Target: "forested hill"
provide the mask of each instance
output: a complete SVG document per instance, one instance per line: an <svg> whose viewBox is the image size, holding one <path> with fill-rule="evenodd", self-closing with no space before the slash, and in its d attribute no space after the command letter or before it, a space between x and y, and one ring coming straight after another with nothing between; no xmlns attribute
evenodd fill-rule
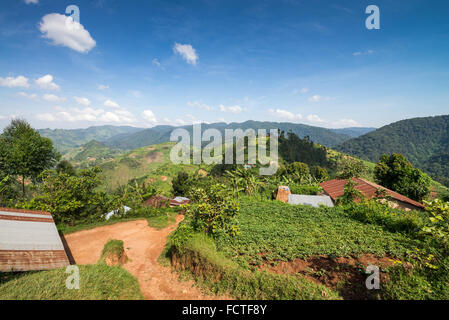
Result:
<svg viewBox="0 0 449 320"><path fill-rule="evenodd" d="M382 154L397 153L403 154L411 161L413 165L423 170L428 173L435 179L449 186L449 115L440 116L408 119L393 123L361 136L342 143L335 149L343 152L369 161L376 162Z"/></svg>
<svg viewBox="0 0 449 320"><path fill-rule="evenodd" d="M79 147L93 140L96 140L102 142L114 136L122 134L129 134L137 132L144 129L126 126L95 126L84 129L40 129L38 130L41 135L51 139L56 147L60 152L64 153L73 148Z"/></svg>
<svg viewBox="0 0 449 320"><path fill-rule="evenodd" d="M279 129L286 132L291 131L300 137L309 136L312 141L328 147L334 147L342 142L371 130L370 128L329 129L301 124L282 122L283 123L273 122L247 121L242 123L224 123L202 124L202 131L211 128L218 129L224 135L224 129L241 129L245 130L250 128L255 130L260 129ZM130 134L125 134L113 137L105 142L108 146L123 149L134 149L148 145L157 144L169 141L171 132L176 128L171 126L158 126ZM180 127L192 132L192 125Z"/></svg>

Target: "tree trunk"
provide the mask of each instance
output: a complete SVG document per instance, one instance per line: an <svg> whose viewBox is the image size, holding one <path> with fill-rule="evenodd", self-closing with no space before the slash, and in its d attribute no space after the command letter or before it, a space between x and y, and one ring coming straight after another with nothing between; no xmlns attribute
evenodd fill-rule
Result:
<svg viewBox="0 0 449 320"><path fill-rule="evenodd" d="M25 200L25 176L22 176L22 189L23 197Z"/></svg>

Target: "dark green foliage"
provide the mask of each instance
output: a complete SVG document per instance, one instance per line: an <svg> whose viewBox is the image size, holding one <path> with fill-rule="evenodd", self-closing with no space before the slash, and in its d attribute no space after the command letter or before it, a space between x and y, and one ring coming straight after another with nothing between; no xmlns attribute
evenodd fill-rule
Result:
<svg viewBox="0 0 449 320"><path fill-rule="evenodd" d="M0 172L4 175L9 175L13 177L20 177L22 184L22 194L25 198L25 179L30 179L35 182L38 176L41 172L54 166L61 156L54 150L52 140L43 137L24 120L18 119L13 119L9 126L5 128L0 138Z"/></svg>
<svg viewBox="0 0 449 320"><path fill-rule="evenodd" d="M76 174L76 171L73 166L70 162L66 160L63 160L59 162L56 167L56 171L59 173L62 173L72 176Z"/></svg>
<svg viewBox="0 0 449 320"><path fill-rule="evenodd" d="M323 182L329 180L329 175L327 169L319 166L314 166L312 170L313 177L315 178L317 182Z"/></svg>
<svg viewBox="0 0 449 320"><path fill-rule="evenodd" d="M377 181L380 185L397 192L417 201L421 201L430 194L431 179L425 174L418 169L414 168L410 162L403 155L394 153L390 155L382 155L376 165L374 173Z"/></svg>
<svg viewBox="0 0 449 320"><path fill-rule="evenodd" d="M191 187L192 180L191 179L188 173L187 173L183 171L179 171L177 175L172 181L173 193L176 196L184 196L184 197L188 194Z"/></svg>
<svg viewBox="0 0 449 320"><path fill-rule="evenodd" d="M362 177L363 175L367 173L368 169L365 164L361 160L349 158L343 158L339 163L337 168L338 172L338 178L345 179Z"/></svg>
<svg viewBox="0 0 449 320"><path fill-rule="evenodd" d="M58 173L52 170L44 171L39 178L43 181L38 187L37 194L31 201L22 203L18 206L25 208L51 212L56 222L72 224L79 220L89 217L97 217L98 220L101 216L101 213L105 212L108 208L102 208L106 201L105 195L97 191L97 187L101 184L101 179L99 175L101 170L97 168L82 170L75 176L71 176L65 173Z"/></svg>
<svg viewBox="0 0 449 320"><path fill-rule="evenodd" d="M372 162L378 161L382 154L400 153L406 156L414 166L423 170L435 179L449 186L449 156L448 152L449 144L449 115L410 119L401 121L388 125L357 138L344 142L335 149Z"/></svg>
<svg viewBox="0 0 449 320"><path fill-rule="evenodd" d="M286 166L286 172L289 177L295 181L297 181L301 183L305 182L310 176L310 170L308 165L304 163L298 162L294 162L289 164Z"/></svg>
<svg viewBox="0 0 449 320"><path fill-rule="evenodd" d="M219 184L214 184L207 190L200 188L194 189L190 192L192 203L186 206L186 216L190 221L195 231L203 232L207 234L216 236L219 235L234 236L238 234L239 228L238 229L237 215L239 211L239 205L235 198L232 197L231 191L223 185Z"/></svg>
<svg viewBox="0 0 449 320"><path fill-rule="evenodd" d="M296 162L301 162L305 163L309 165L315 165L326 166L327 164L326 150L325 147L320 146L311 141L310 137L306 136L305 138L301 139L294 133L289 131L286 138L284 132L281 132L279 139L279 154L287 163Z"/></svg>

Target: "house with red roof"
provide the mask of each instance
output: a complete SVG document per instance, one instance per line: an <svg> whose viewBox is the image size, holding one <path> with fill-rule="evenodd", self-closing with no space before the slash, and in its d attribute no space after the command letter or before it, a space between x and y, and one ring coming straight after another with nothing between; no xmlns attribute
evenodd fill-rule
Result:
<svg viewBox="0 0 449 320"><path fill-rule="evenodd" d="M375 198L382 189L382 193L389 199L383 199L383 201L387 201L389 205L395 208L398 207L405 210L422 210L426 207L422 203L415 201L405 196L372 182L359 178L352 178L356 185L354 188L362 193L365 198ZM344 195L344 188L349 181L346 179L333 179L320 184L324 191L324 193L330 196L335 203L338 198Z"/></svg>

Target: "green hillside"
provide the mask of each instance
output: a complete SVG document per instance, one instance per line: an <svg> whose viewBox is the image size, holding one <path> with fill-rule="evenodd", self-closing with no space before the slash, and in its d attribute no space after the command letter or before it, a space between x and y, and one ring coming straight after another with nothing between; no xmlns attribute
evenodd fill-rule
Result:
<svg viewBox="0 0 449 320"><path fill-rule="evenodd" d="M449 115L441 116L409 119L396 122L354 139L345 142L336 147L337 150L350 154L369 161L376 162L382 154L400 153L405 155L413 165L425 171L435 179L449 186Z"/></svg>
<svg viewBox="0 0 449 320"><path fill-rule="evenodd" d="M97 162L97 164L99 160L105 160L113 158L117 156L122 151L115 149L111 148L95 140L93 140L77 148L71 149L65 154L63 158L74 162L79 165L84 161L93 162Z"/></svg>
<svg viewBox="0 0 449 320"><path fill-rule="evenodd" d="M359 132L361 135L363 131L358 131L355 129L350 130L346 133L319 127L310 126L302 124L289 123L283 122L282 123L274 122L247 121L242 123L232 123L228 124L224 123L202 124L202 131L211 128L219 130L224 138L224 129L252 129L256 130L261 129L279 129L286 132L291 131L301 137L309 136L312 141L328 147L333 147L351 138ZM169 126L157 126L152 128L146 129L135 133L122 135L113 137L105 142L107 145L125 150L133 149L149 145L161 143L170 141L170 134L177 127ZM180 127L192 133L192 125Z"/></svg>
<svg viewBox="0 0 449 320"><path fill-rule="evenodd" d="M92 140L96 140L102 142L114 136L122 134L128 134L137 132L144 129L126 126L96 126L94 127L90 127L86 129L42 129L38 130L41 135L51 139L56 147L60 152L64 153L73 148L78 147Z"/></svg>

